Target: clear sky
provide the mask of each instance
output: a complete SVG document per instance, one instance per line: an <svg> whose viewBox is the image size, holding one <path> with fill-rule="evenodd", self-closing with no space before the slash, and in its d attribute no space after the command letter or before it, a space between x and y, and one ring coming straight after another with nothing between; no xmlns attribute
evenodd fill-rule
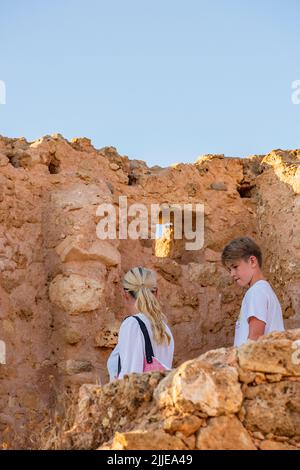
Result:
<svg viewBox="0 0 300 470"><path fill-rule="evenodd" d="M6 85L6 104L0 104L0 134L13 137L23 136L32 141L43 135L59 132L67 138L85 136L90 138L96 148L115 146L121 154L144 160L149 164L165 166L175 162L192 162L200 155L206 153L224 153L228 156L242 156L265 153L274 148L300 148L300 106L292 103L292 82L300 79L300 0L25 0L0 0L0 78Z"/></svg>

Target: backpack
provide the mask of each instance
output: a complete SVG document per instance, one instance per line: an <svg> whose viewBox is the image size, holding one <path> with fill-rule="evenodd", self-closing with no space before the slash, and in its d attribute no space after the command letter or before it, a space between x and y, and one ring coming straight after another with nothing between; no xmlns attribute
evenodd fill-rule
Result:
<svg viewBox="0 0 300 470"><path fill-rule="evenodd" d="M162 371L166 370L165 366L162 365L154 356L153 350L151 342L147 328L144 322L140 318L136 316L131 316L137 320L142 331L144 337L145 343L145 354L143 366L143 372ZM121 370L121 363L120 356L119 354L118 363L118 377Z"/></svg>

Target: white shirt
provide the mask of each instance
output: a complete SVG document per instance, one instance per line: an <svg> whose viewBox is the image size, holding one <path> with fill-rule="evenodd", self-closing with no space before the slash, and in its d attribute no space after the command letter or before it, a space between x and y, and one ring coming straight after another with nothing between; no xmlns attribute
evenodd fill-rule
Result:
<svg viewBox="0 0 300 470"><path fill-rule="evenodd" d="M244 297L241 306L240 315L236 323L234 343L234 346L239 346L247 341L249 333L249 326L248 319L252 316L266 323L264 335L274 331L284 331L284 327L282 313L280 304L276 295L269 283L263 279L256 282L249 288Z"/></svg>
<svg viewBox="0 0 300 470"><path fill-rule="evenodd" d="M107 366L111 380L115 379L118 372L118 359L120 354L121 364L121 371L118 378L122 378L126 374L135 372L138 373L143 373L143 368L145 353L145 344L144 337L139 324L137 320L131 317L127 317L123 322L120 327L118 343L108 359ZM162 344L157 344L153 337L151 325L150 321L146 315L142 313L139 313L134 316L138 316L145 324L147 328L151 342L155 358L167 369L171 369L172 365L174 350L174 340L170 328L165 324L166 330L170 336L171 339L169 344L167 341Z"/></svg>

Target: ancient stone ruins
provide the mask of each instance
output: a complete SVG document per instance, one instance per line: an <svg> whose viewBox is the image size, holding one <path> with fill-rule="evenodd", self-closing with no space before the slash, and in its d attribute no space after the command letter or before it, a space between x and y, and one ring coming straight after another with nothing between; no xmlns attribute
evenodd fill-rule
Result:
<svg viewBox="0 0 300 470"><path fill-rule="evenodd" d="M300 150L273 150L267 155L255 155L245 158L204 155L192 164L175 164L167 168L149 167L142 161L119 155L113 146L96 150L87 138L77 138L69 142L60 135L52 135L31 143L23 139L0 138L0 448L155 449L300 449ZM120 281L124 272L137 264L152 268L157 272L161 300L175 339L174 369L168 373L134 374L107 385L106 359L117 342L118 329L124 313ZM263 248L265 273L281 302L287 332L271 334L255 343L250 342L238 349L232 348L234 327L244 292L234 285L220 261L220 254L227 241L242 235L252 236ZM204 245L198 250L186 250L186 240L164 235L155 238L99 240L96 230L99 219L98 205L105 203L118 208L120 196L127 196L128 204L204 204Z"/></svg>

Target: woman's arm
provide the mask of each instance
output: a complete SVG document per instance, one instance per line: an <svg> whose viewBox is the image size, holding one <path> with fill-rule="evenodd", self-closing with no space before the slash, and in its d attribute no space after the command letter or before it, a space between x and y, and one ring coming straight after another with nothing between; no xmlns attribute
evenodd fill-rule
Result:
<svg viewBox="0 0 300 470"><path fill-rule="evenodd" d="M116 346L109 356L107 363L107 367L109 374L110 378L110 382L111 381L117 378L118 372L118 361L119 355L118 346Z"/></svg>

